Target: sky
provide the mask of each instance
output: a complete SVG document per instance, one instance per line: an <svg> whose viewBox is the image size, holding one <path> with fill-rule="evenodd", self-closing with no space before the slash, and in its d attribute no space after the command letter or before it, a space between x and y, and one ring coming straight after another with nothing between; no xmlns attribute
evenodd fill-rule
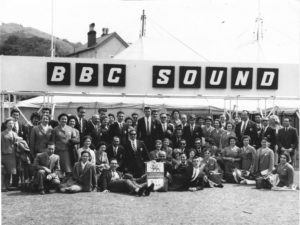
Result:
<svg viewBox="0 0 300 225"><path fill-rule="evenodd" d="M141 25L140 17L144 8L146 15L146 37L155 40L167 42L171 39L181 45L194 50L209 59L219 59L220 52L227 53L221 57L231 57L231 52L237 52L234 57L241 59L245 54L250 54L249 51L253 51L256 58L263 57L273 60L275 51L279 56L281 61L287 59L288 61L299 62L300 43L300 0L295 0L174 0L69 0L2 0L0 10L0 23L16 23L35 28L51 34L51 5L53 1L53 34L58 37L70 40L68 41L86 43L89 23L96 23L97 36L101 35L102 27L108 27L110 32L117 32L126 42L135 43L139 37ZM263 45L253 45L255 26L255 19L260 15L263 19ZM261 57L256 53L260 51Z"/></svg>

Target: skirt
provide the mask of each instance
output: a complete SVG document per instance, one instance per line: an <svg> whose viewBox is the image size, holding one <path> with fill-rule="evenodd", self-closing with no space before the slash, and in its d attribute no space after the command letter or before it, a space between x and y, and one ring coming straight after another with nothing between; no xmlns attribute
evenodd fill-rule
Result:
<svg viewBox="0 0 300 225"><path fill-rule="evenodd" d="M73 168L72 164L71 155L69 151L59 151L59 150L55 153L59 155L60 159L60 163L61 171L67 173L68 173L72 172L72 168Z"/></svg>
<svg viewBox="0 0 300 225"><path fill-rule="evenodd" d="M4 167L4 169L7 175L8 174L16 174L16 166L17 168L16 161L16 157L14 153L12 154L2 154L1 157L1 163Z"/></svg>

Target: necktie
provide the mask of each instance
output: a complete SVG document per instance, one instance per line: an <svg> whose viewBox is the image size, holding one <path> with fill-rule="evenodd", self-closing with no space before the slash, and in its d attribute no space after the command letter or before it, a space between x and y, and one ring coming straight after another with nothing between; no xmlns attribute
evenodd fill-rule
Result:
<svg viewBox="0 0 300 225"><path fill-rule="evenodd" d="M134 140L132 143L133 150L136 151L136 146Z"/></svg>
<svg viewBox="0 0 300 225"><path fill-rule="evenodd" d="M246 122L244 122L242 129L242 134L244 134L246 127Z"/></svg>
<svg viewBox="0 0 300 225"><path fill-rule="evenodd" d="M118 155L117 154L117 149L118 148L114 147L114 156Z"/></svg>
<svg viewBox="0 0 300 225"><path fill-rule="evenodd" d="M80 118L80 131L82 134L83 130L82 118Z"/></svg>
<svg viewBox="0 0 300 225"><path fill-rule="evenodd" d="M147 117L147 131L146 129L147 135L150 135L150 130L149 119Z"/></svg>

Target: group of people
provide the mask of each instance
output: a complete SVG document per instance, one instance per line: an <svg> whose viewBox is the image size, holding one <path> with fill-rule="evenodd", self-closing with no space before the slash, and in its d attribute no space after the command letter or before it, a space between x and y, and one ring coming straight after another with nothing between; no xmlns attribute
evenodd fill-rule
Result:
<svg viewBox="0 0 300 225"><path fill-rule="evenodd" d="M2 191L6 191L25 183L31 183L42 195L53 189L63 192L72 193L82 191L125 192L141 196L149 196L154 189L154 185L147 182L145 162L164 163L164 185L158 190L165 191L171 190L178 191L188 190L193 191L201 190L205 187L223 187L223 183L245 183L249 180L258 180L276 173L277 179L276 186L285 187L291 187L293 183L294 170L292 166L295 152L298 147L298 139L297 130L291 126L289 118L284 118L281 127L279 118L275 115L262 118L260 114L255 115L255 121L250 121L248 111L242 111L240 117L227 121L226 115L221 115L215 119L210 116L197 118L194 114L187 115L175 110L170 114L146 107L141 118L136 112L126 118L124 112L119 111L116 116L101 109L89 119L86 119L86 107L79 106L75 115L60 114L57 121L51 119L51 108L42 108L41 114L36 112L31 115L30 124L25 125L19 122L20 112L16 109L11 110L11 115L1 126L1 147Z"/></svg>

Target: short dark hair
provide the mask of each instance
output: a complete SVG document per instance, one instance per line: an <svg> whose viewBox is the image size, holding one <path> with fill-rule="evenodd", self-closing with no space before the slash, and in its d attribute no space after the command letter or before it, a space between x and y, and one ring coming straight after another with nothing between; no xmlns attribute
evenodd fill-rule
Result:
<svg viewBox="0 0 300 225"><path fill-rule="evenodd" d="M105 108L99 108L98 111L99 114L103 112L107 112L107 109Z"/></svg>
<svg viewBox="0 0 300 225"><path fill-rule="evenodd" d="M30 117L31 122L33 119L34 118L38 118L36 119L40 120L40 114L37 112L33 112Z"/></svg>
<svg viewBox="0 0 300 225"><path fill-rule="evenodd" d="M236 141L237 141L237 138L233 136L231 136L228 138L228 142L229 144L232 139Z"/></svg>
<svg viewBox="0 0 300 225"><path fill-rule="evenodd" d="M91 155L89 151L84 150L84 151L81 152L81 156L86 153L90 156L88 157L91 158Z"/></svg>
<svg viewBox="0 0 300 225"><path fill-rule="evenodd" d="M97 151L102 145L105 145L107 148L107 146L106 142L102 141L97 145L97 149L96 147Z"/></svg>
<svg viewBox="0 0 300 225"><path fill-rule="evenodd" d="M114 114L110 113L109 112L108 117L112 116L115 120L115 118Z"/></svg>
<svg viewBox="0 0 300 225"><path fill-rule="evenodd" d="M215 122L218 122L220 129L222 126L221 121L219 119L215 119L214 123Z"/></svg>
<svg viewBox="0 0 300 225"><path fill-rule="evenodd" d="M83 137L82 141L84 142L88 139L90 139L92 142L92 137L89 135L87 135Z"/></svg>
<svg viewBox="0 0 300 225"><path fill-rule="evenodd" d="M47 107L43 107L42 109L42 113L44 111L49 111L50 115L52 111L51 108Z"/></svg>
<svg viewBox="0 0 300 225"><path fill-rule="evenodd" d="M122 111L118 111L117 113L117 117L119 114L126 114Z"/></svg>
<svg viewBox="0 0 300 225"><path fill-rule="evenodd" d="M13 113L17 113L20 114L20 111L17 109L12 109L11 113L10 114L12 117Z"/></svg>
<svg viewBox="0 0 300 225"><path fill-rule="evenodd" d="M69 124L70 120L73 119L75 120L75 123L77 123L77 119L76 116L72 115L69 115L71 116L68 116L68 120L67 124Z"/></svg>
<svg viewBox="0 0 300 225"><path fill-rule="evenodd" d="M77 112L78 112L82 109L87 109L83 106L79 106L78 108L77 106Z"/></svg>
<svg viewBox="0 0 300 225"><path fill-rule="evenodd" d="M147 110L151 110L151 107L147 106L145 108L144 106L144 111Z"/></svg>
<svg viewBox="0 0 300 225"><path fill-rule="evenodd" d="M60 121L61 117L66 116L68 120L68 115L65 113L61 113L58 117L59 122Z"/></svg>
<svg viewBox="0 0 300 225"><path fill-rule="evenodd" d="M48 141L46 144L46 146L51 145L55 145L55 143L51 141Z"/></svg>
<svg viewBox="0 0 300 225"><path fill-rule="evenodd" d="M172 111L171 116L173 117L175 112L177 112L179 115L180 117L180 111L175 109L175 110Z"/></svg>
<svg viewBox="0 0 300 225"><path fill-rule="evenodd" d="M139 116L137 115L139 114L135 112L130 115L133 117L135 115Z"/></svg>
<svg viewBox="0 0 300 225"><path fill-rule="evenodd" d="M134 121L133 120L131 117L126 117L125 120L126 123L128 120Z"/></svg>
<svg viewBox="0 0 300 225"><path fill-rule="evenodd" d="M245 139L249 139L250 142L251 139L249 135L244 135L244 137L243 135L241 139L243 143L244 138Z"/></svg>

